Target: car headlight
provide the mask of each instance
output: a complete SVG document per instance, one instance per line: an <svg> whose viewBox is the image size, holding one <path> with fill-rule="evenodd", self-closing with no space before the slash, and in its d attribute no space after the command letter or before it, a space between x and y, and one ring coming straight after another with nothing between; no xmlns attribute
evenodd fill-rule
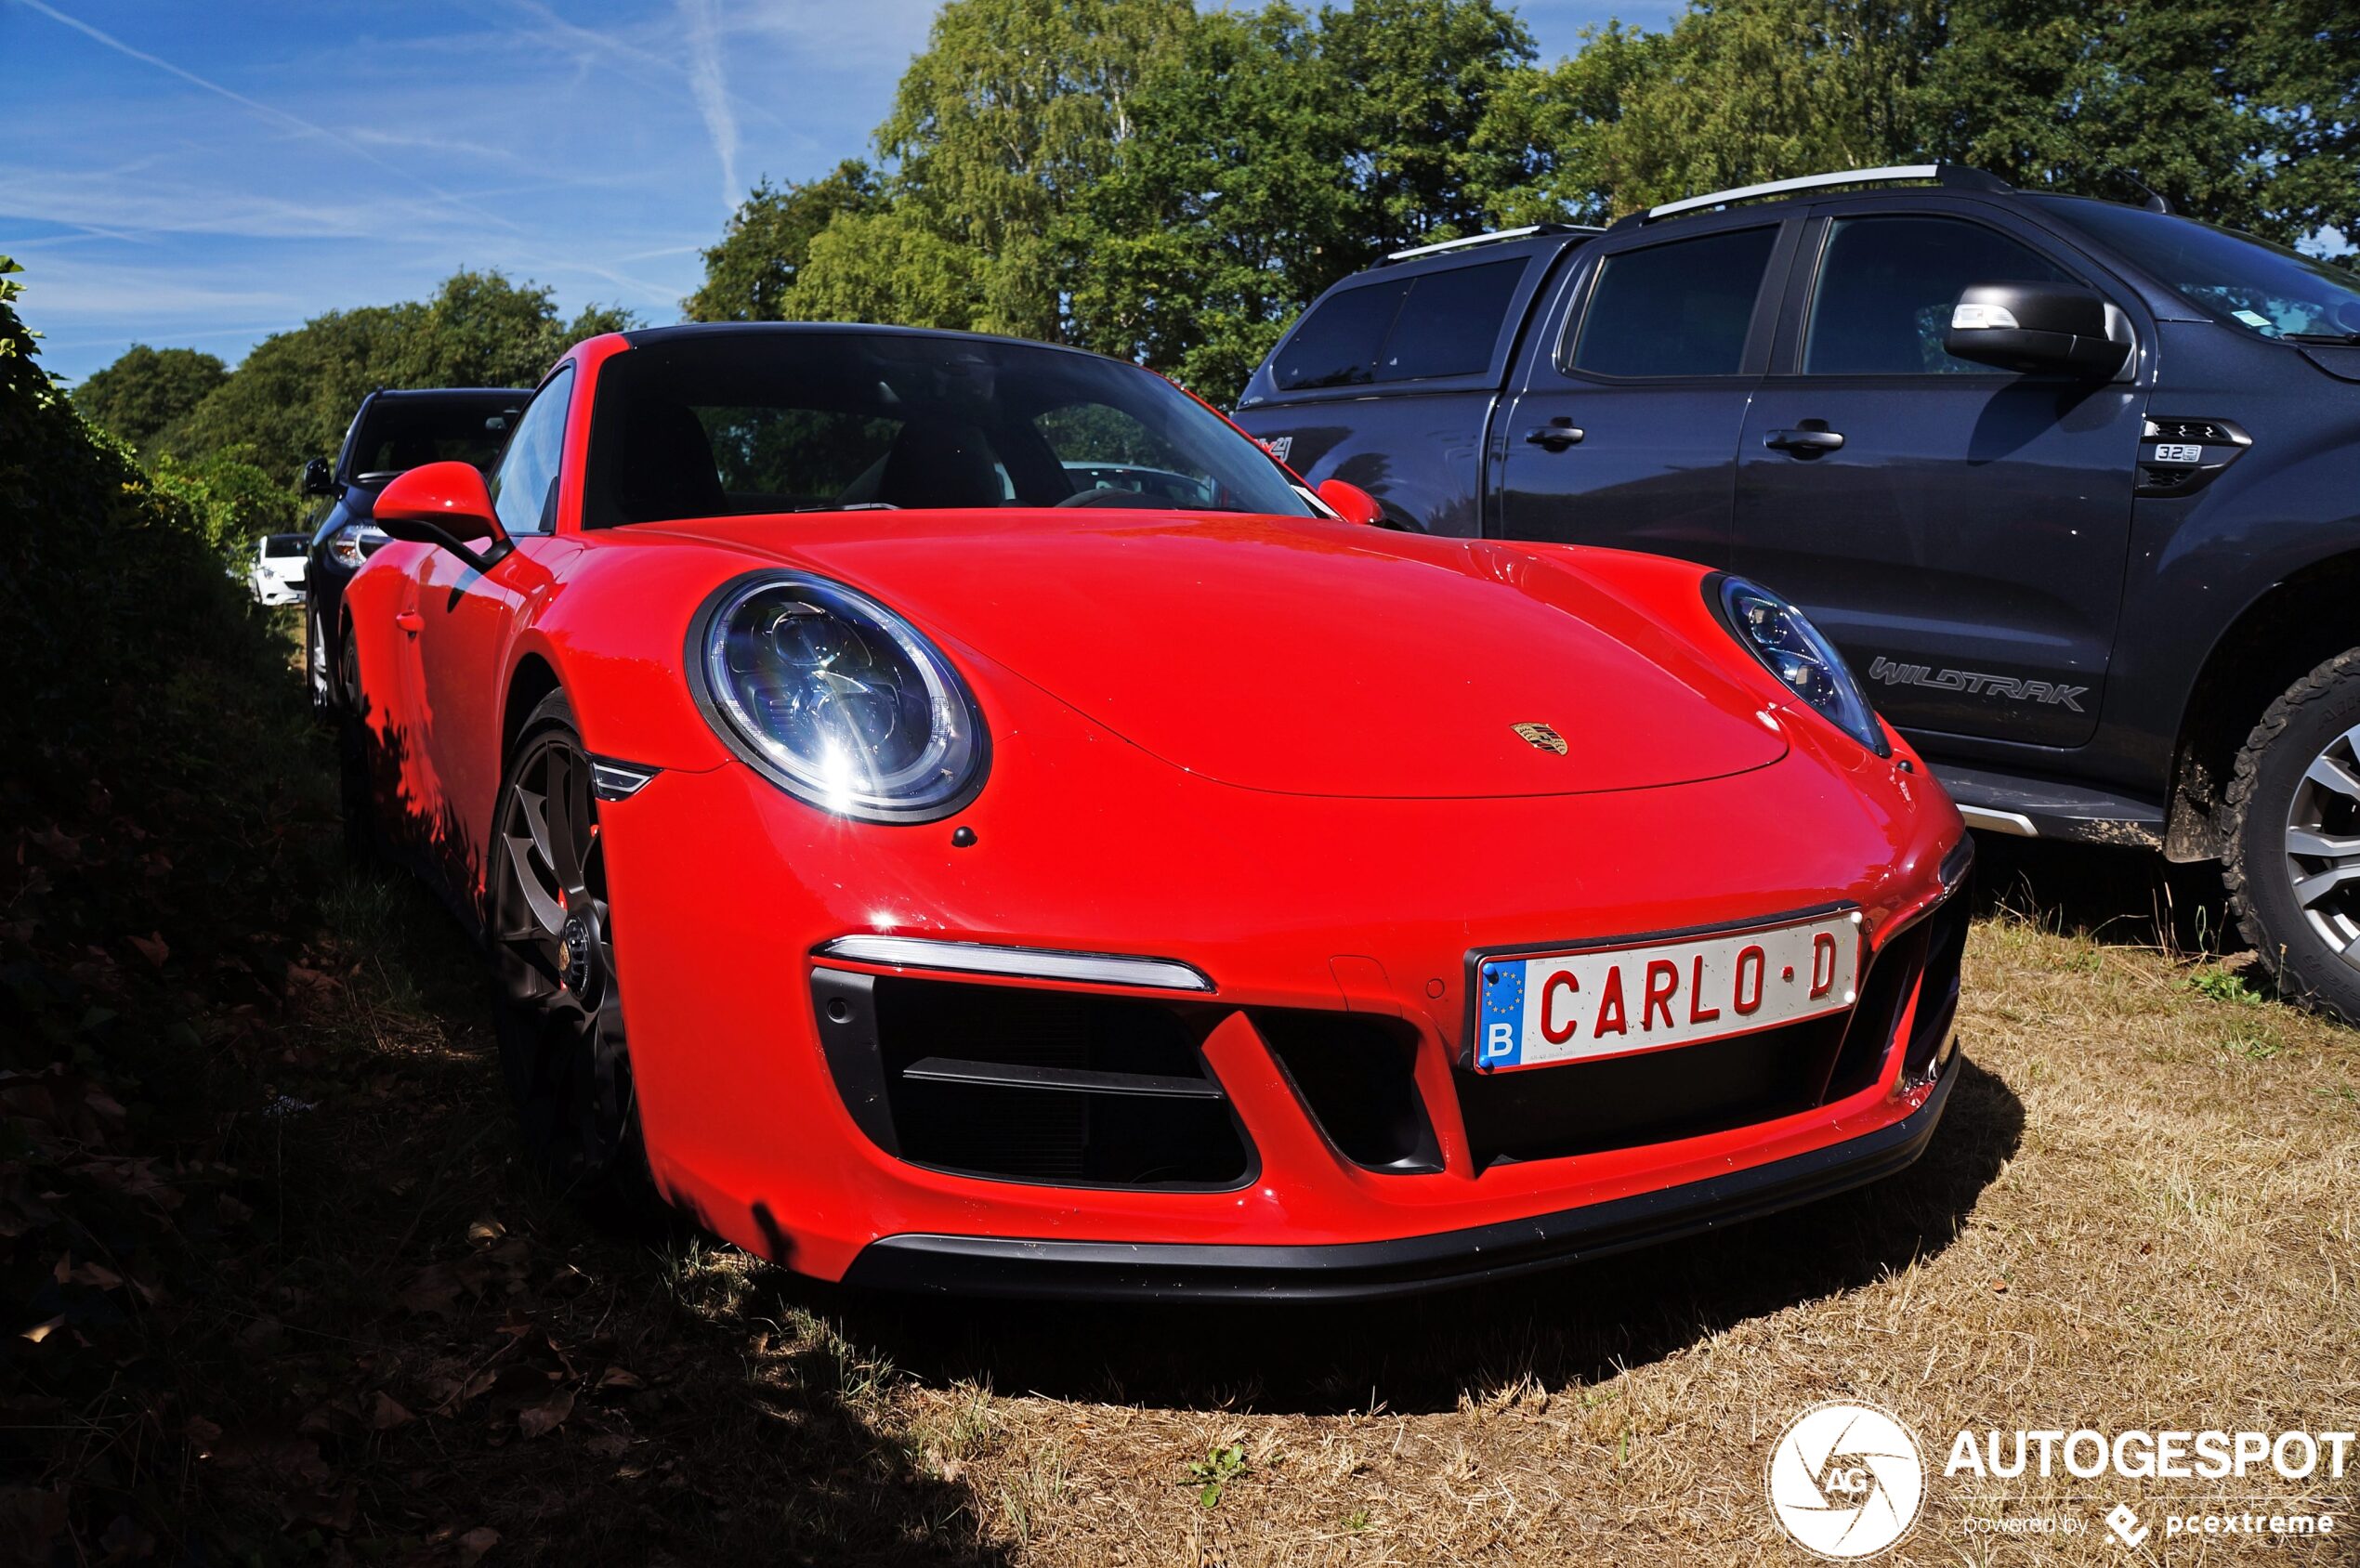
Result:
<svg viewBox="0 0 2360 1568"><path fill-rule="evenodd" d="M389 537L372 524L356 521L342 526L330 540L329 550L335 562L349 570L357 570L369 555Z"/></svg>
<svg viewBox="0 0 2360 1568"><path fill-rule="evenodd" d="M1802 699L1857 742L1881 757L1891 755L1890 744L1862 687L1835 647L1795 605L1759 584L1740 577L1718 574L1707 581L1707 591L1737 640Z"/></svg>
<svg viewBox="0 0 2360 1568"><path fill-rule="evenodd" d="M944 656L907 621L867 596L825 579L796 572L765 572L729 583L706 602L692 625L688 656L695 695L717 731L741 757L796 797L833 813L872 821L927 821L952 814L973 799L982 781L989 747L972 695Z"/></svg>

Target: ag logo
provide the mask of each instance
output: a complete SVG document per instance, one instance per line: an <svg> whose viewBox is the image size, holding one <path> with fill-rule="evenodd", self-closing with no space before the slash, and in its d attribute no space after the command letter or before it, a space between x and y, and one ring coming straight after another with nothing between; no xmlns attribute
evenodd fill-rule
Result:
<svg viewBox="0 0 2360 1568"><path fill-rule="evenodd" d="M1552 751L1561 756L1568 754L1569 745L1564 737L1548 725L1537 723L1518 723L1511 725L1514 733L1537 749Z"/></svg>
<svg viewBox="0 0 2360 1568"><path fill-rule="evenodd" d="M1809 1408L1786 1430L1772 1451L1765 1486L1772 1510L1791 1539L1819 1556L1844 1561L1878 1555L1902 1538L1913 1524L1924 1494L1924 1470L1915 1439L1895 1417L1874 1406L1832 1402Z"/></svg>

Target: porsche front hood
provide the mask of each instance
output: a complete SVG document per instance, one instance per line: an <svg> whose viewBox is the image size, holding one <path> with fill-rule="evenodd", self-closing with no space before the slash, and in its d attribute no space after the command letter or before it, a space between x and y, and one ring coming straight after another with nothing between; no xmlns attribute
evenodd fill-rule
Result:
<svg viewBox="0 0 2360 1568"><path fill-rule="evenodd" d="M1659 630L1573 567L1490 542L1433 540L1309 520L1054 512L864 517L857 532L802 517L664 525L665 530L727 543L859 587L952 647L969 647L1053 694L1118 736L1177 767L1234 786L1294 794L1399 799L1537 795L1639 789L1727 776L1777 762L1787 746L1753 695L1696 650Z"/></svg>

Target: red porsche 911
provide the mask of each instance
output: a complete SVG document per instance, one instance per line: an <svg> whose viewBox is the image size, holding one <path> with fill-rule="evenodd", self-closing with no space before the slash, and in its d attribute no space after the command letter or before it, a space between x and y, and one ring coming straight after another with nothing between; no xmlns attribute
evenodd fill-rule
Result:
<svg viewBox="0 0 2360 1568"><path fill-rule="evenodd" d="M496 974L502 1063L531 1150L570 1186L617 1202L662 1198L735 1243L812 1276L882 1287L1026 1295L1344 1297L1499 1276L1809 1201L1903 1169L1926 1146L1951 1087L1969 844L1957 812L1800 611L1763 586L1685 562L1574 547L1390 532L1348 485L1314 491L1207 406L1146 370L1083 352L985 337L866 327L718 325L629 332L576 346L535 393L494 473L434 464L387 484L374 518L392 536L344 597L346 776L353 833L424 870L479 929Z"/></svg>

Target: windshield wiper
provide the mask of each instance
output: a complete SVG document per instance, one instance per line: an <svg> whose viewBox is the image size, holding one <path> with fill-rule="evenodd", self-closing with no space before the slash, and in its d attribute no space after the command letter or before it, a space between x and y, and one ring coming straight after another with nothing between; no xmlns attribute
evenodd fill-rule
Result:
<svg viewBox="0 0 2360 1568"><path fill-rule="evenodd" d="M2290 333L2282 334L2282 340L2299 344L2336 346L2360 346L2360 333Z"/></svg>

